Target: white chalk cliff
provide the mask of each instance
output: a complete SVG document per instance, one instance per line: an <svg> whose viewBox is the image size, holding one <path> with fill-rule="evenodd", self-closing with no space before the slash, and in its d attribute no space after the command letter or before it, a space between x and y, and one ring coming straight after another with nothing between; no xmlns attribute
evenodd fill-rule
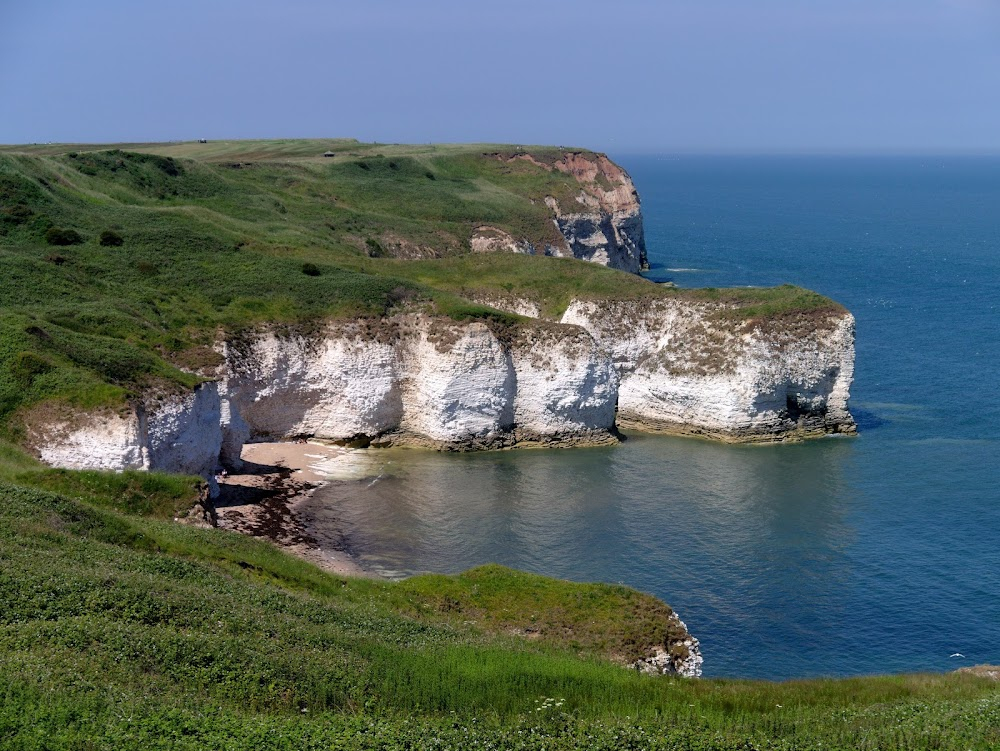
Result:
<svg viewBox="0 0 1000 751"><path fill-rule="evenodd" d="M617 373L591 336L577 327L539 322L496 333L483 322L459 322L422 315L406 315L388 319L336 322L308 335L261 330L224 343L225 369L222 379L225 460L235 462L242 441L252 438L277 439L304 436L381 445L404 444L449 449L497 448L526 443L594 443L613 441L614 409L617 392Z"/></svg>
<svg viewBox="0 0 1000 751"><path fill-rule="evenodd" d="M330 322L307 332L265 327L220 341L224 362L208 382L188 393L151 396L126 408L80 413L65 407L40 409L27 423L28 442L45 463L66 468L157 469L210 476L220 461L237 465L244 441L309 437L376 445L419 445L449 450L493 449L521 445L573 445L615 442L618 426L646 431L702 435L729 441L769 441L855 431L847 405L854 364L854 321L848 312L833 308L758 321L731 316L725 304L662 297L642 300L573 301L559 322L531 320L503 327L478 321L461 322L420 314Z"/></svg>
<svg viewBox="0 0 1000 751"><path fill-rule="evenodd" d="M725 304L663 298L637 301L572 302L560 320L586 328L612 359L620 376L618 407L618 425L643 431L701 435L729 441L773 441L855 431L855 424L847 408L854 367L854 317L839 309L805 311L763 320L747 320L728 315L730 308Z"/></svg>
<svg viewBox="0 0 1000 751"><path fill-rule="evenodd" d="M75 469L123 470L127 469L158 470L211 477L217 465L222 443L221 408L218 384L208 381L190 392L150 395L140 401L119 409L104 408L91 412L80 412L67 407L50 406L29 418L26 427L28 441L42 461L53 466Z"/></svg>

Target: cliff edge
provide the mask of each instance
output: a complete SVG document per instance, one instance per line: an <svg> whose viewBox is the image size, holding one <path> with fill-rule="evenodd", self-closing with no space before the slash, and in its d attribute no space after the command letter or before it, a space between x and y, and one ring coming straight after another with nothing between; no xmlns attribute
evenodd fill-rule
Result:
<svg viewBox="0 0 1000 751"><path fill-rule="evenodd" d="M477 228L470 241L473 251L478 253L502 251L574 258L600 264L614 269L635 273L648 268L641 209L638 193L629 175L605 155L578 151L566 151L554 159L543 160L530 153L496 154L497 159L506 164L516 161L527 163L543 170L569 175L576 180L577 190L563 191L561 198L550 194L544 195L544 203L552 212L552 220L561 237L558 241L544 243L541 247L525 238L516 238L504 230L486 225Z"/></svg>

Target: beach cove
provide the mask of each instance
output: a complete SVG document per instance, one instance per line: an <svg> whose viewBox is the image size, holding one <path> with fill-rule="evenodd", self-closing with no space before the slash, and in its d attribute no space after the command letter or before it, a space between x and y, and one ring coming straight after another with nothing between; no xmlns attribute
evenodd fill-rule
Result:
<svg viewBox="0 0 1000 751"><path fill-rule="evenodd" d="M626 583L670 601L704 645L706 675L777 678L951 669L999 660L1000 583L990 562L997 545L998 423L1000 412L990 363L1000 360L997 301L1000 295L996 232L989 209L998 190L994 167L963 162L784 160L691 160L625 162L643 193L655 277L693 284L770 284L790 278L843 301L858 319L858 366L851 404L861 435L792 445L746 447L632 433L622 446L462 455L397 450L356 452L363 479L331 481L306 501L316 523L327 518L364 568L392 577L424 571L453 572L491 561L553 576Z"/></svg>

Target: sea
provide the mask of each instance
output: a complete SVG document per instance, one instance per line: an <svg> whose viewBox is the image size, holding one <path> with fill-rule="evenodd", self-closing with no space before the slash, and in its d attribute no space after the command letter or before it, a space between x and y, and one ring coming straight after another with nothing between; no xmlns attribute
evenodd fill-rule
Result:
<svg viewBox="0 0 1000 751"><path fill-rule="evenodd" d="M619 446L580 449L507 451L457 455L415 450L369 450L350 453L350 467L313 497L321 516L367 567L394 578L427 571L456 572L490 562L571 580L624 583L662 598L676 610L702 644L705 676L773 679L950 670L1000 660L1000 158L944 157L621 156L615 159L631 173L642 200L652 278L686 287L797 284L831 297L851 309L857 320L857 363L850 403L860 434L785 445L731 446L698 439L632 434Z"/></svg>

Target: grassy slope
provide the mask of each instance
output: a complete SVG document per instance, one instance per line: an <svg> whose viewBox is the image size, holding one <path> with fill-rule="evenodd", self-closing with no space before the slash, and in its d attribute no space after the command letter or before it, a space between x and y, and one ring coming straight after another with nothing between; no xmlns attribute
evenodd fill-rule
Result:
<svg viewBox="0 0 1000 751"><path fill-rule="evenodd" d="M54 146L0 148L0 427L17 408L51 397L83 405L119 402L139 391L195 382L178 369L202 364L219 328L236 329L262 321L294 322L328 316L382 315L400 305L422 304L456 317L499 315L464 299L482 292L512 293L542 302L548 315L558 315L573 297L724 297L755 317L835 305L821 297L789 286L770 290L668 290L621 272L569 260L501 254L486 257L466 255L473 228L485 223L540 243L553 238L554 228L542 198L552 194L567 200L579 190L573 178L523 161L505 163L489 155L513 148L494 145L410 146L364 144L343 140L136 144L121 148ZM44 236L53 227L78 231L82 244L50 246ZM118 232L124 244L104 247L98 240L104 231ZM557 150L529 147L542 161L558 158ZM434 260L397 260L416 253L441 255ZM303 263L315 264L319 276L303 274Z"/></svg>
<svg viewBox="0 0 1000 751"><path fill-rule="evenodd" d="M489 566L456 578L426 577L399 584L334 578L263 543L231 533L187 527L78 500L3 484L0 493L0 748L413 748L470 748L474 741L502 748L852 748L991 748L1000 742L1000 695L994 682L972 676L904 676L778 684L713 680L692 681L641 676L592 657L595 647L555 633L586 612L609 634L632 627L632 611L623 604L639 596L617 587L567 584ZM506 635L505 606L524 607L525 598L535 600L537 623L553 636L531 641Z"/></svg>

